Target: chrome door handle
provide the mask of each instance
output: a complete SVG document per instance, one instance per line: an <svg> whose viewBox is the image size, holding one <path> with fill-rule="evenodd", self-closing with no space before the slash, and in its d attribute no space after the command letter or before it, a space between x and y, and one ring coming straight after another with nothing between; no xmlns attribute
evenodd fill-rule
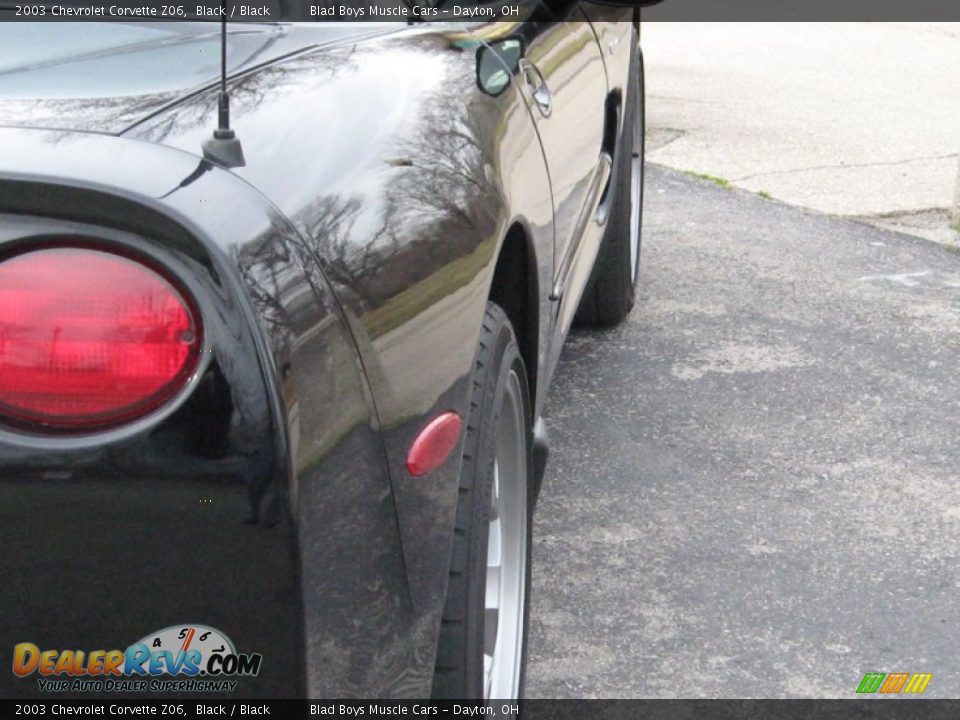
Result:
<svg viewBox="0 0 960 720"><path fill-rule="evenodd" d="M525 59L520 59L518 68L522 78L539 110L544 117L548 117L552 109L552 95L542 75L534 64Z"/></svg>

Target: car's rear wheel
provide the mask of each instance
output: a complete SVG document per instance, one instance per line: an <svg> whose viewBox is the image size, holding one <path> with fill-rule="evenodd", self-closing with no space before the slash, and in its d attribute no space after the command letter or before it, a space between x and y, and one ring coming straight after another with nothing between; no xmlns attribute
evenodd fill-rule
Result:
<svg viewBox="0 0 960 720"><path fill-rule="evenodd" d="M634 35L634 50L632 54L629 86L632 91L625 103L626 112L614 178L616 182L608 222L592 274L578 307L576 318L578 324L596 326L609 326L622 322L633 308L639 269L641 243L645 128L643 63Z"/></svg>
<svg viewBox="0 0 960 720"><path fill-rule="evenodd" d="M439 637L433 692L435 698L518 698L522 692L525 666L530 572L531 409L525 369L511 324L501 308L489 302L477 353L466 433L447 597Z"/></svg>

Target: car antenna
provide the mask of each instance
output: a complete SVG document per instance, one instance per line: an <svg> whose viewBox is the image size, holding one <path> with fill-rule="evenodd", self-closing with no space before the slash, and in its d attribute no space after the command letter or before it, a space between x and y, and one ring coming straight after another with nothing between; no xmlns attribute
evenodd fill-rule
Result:
<svg viewBox="0 0 960 720"><path fill-rule="evenodd" d="M240 167L246 165L240 141L236 134L230 127L229 96L226 85L227 73L226 55L227 51L227 31L226 0L221 0L220 6L221 10L221 66L220 89L218 96L218 126L212 137L207 139L202 145L205 159L227 168Z"/></svg>

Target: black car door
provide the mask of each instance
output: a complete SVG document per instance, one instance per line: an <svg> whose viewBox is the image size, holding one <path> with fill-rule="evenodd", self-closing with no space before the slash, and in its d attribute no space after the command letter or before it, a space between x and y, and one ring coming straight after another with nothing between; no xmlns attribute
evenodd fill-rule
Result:
<svg viewBox="0 0 960 720"><path fill-rule="evenodd" d="M527 96L546 157L554 201L555 227L554 279L550 294L556 300L572 295L573 301L561 302L559 321L565 332L575 308L575 304L589 273L581 272L583 266L592 264L582 259L585 253L591 262L599 239L592 236L589 219L599 201L609 175L609 158L602 153L607 85L604 64L594 31L576 3L550 3L549 21L527 23L523 33L526 43L517 74Z"/></svg>

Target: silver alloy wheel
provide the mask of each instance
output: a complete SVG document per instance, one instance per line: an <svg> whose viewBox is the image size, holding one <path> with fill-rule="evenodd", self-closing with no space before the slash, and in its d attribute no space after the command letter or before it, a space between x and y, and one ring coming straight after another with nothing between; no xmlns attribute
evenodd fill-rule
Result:
<svg viewBox="0 0 960 720"><path fill-rule="evenodd" d="M640 119L636 118L633 130L633 147L630 168L631 179L630 194L631 201L630 220L630 240L631 284L635 284L638 267L638 259L640 244L640 216L642 200L641 195L642 169L643 159L642 155L643 139Z"/></svg>
<svg viewBox="0 0 960 720"><path fill-rule="evenodd" d="M523 402L520 380L516 373L511 370L501 408L493 472L487 558L484 627L484 699L514 699L518 697L522 656L527 555L527 457Z"/></svg>

